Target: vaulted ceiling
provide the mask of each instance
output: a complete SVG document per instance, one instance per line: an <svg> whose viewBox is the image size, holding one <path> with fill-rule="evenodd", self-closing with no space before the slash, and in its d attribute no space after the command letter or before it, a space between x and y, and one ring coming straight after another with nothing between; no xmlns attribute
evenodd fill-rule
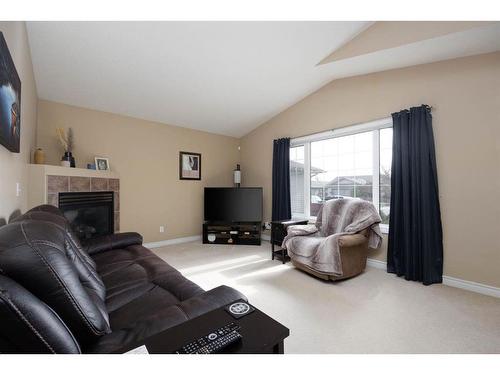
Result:
<svg viewBox="0 0 500 375"><path fill-rule="evenodd" d="M500 22L333 22L28 22L28 31L38 93L42 99L231 136L240 137L333 79L500 50Z"/></svg>

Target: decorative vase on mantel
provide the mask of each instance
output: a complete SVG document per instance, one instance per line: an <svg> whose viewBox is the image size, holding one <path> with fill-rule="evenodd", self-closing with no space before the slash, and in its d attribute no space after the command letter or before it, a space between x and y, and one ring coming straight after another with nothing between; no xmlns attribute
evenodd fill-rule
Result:
<svg viewBox="0 0 500 375"><path fill-rule="evenodd" d="M72 154L74 144L73 139L73 133L72 128L69 128L67 132L62 128L56 128L56 132L58 136L58 139L65 152L61 159L61 166L75 168L76 166L75 159Z"/></svg>
<svg viewBox="0 0 500 375"><path fill-rule="evenodd" d="M61 160L61 166L64 166L74 168L76 167L75 158L73 157L71 152L66 151L63 156Z"/></svg>
<svg viewBox="0 0 500 375"><path fill-rule="evenodd" d="M37 148L34 153L34 163L37 164L44 164L45 162L45 155L44 151L40 148Z"/></svg>

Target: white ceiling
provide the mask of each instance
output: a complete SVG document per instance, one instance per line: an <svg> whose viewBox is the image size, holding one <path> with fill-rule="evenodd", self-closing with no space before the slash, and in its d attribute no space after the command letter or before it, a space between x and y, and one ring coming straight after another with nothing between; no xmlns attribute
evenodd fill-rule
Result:
<svg viewBox="0 0 500 375"><path fill-rule="evenodd" d="M240 137L333 79L458 57L500 50L500 23L317 66L318 62L369 26L369 22L333 22L28 22L28 30L38 94L43 99L221 134Z"/></svg>

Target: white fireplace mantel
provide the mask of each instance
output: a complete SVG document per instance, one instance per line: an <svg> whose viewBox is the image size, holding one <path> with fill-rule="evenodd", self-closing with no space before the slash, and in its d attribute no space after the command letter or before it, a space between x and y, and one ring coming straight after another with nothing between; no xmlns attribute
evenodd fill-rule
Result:
<svg viewBox="0 0 500 375"><path fill-rule="evenodd" d="M74 168L58 166L54 165L36 164L30 164L29 167L30 171L29 173L35 177L41 176L52 175L67 176L90 177L115 178L119 178L117 172L107 171L102 171L79 168Z"/></svg>

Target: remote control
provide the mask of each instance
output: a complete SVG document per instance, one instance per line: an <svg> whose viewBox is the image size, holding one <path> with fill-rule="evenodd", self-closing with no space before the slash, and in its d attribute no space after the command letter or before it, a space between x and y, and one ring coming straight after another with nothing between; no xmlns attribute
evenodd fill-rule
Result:
<svg viewBox="0 0 500 375"><path fill-rule="evenodd" d="M232 322L204 336L185 345L174 353L180 354L210 354L218 352L242 339L242 336L237 332L241 327Z"/></svg>

